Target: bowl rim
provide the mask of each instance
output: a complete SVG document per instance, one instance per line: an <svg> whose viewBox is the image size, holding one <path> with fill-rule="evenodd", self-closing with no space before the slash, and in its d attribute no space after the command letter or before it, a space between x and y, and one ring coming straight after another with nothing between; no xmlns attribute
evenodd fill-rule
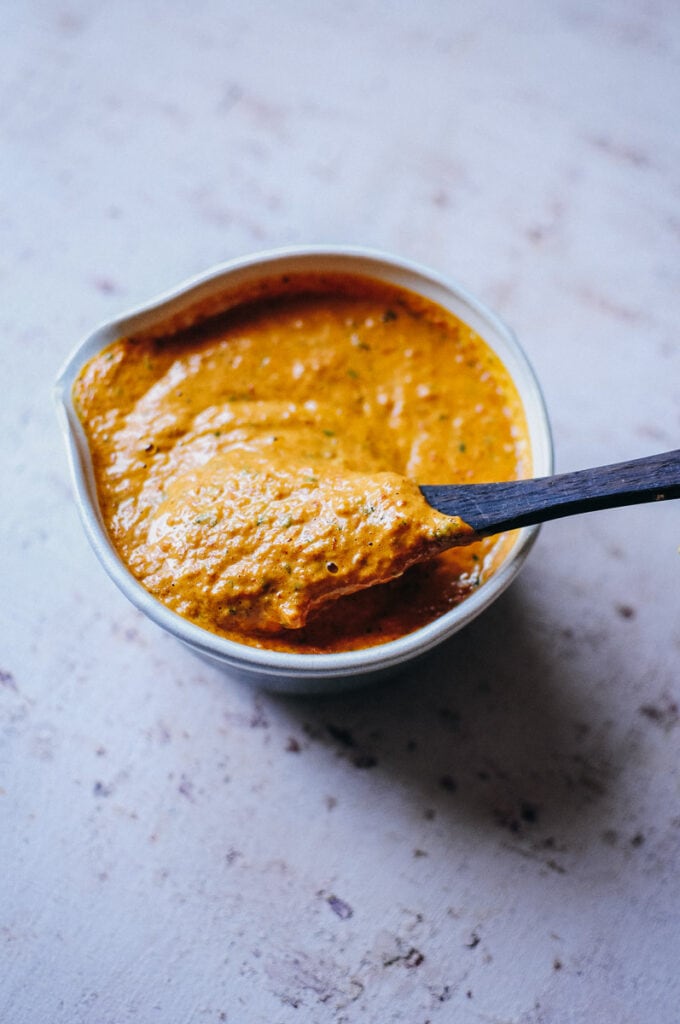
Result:
<svg viewBox="0 0 680 1024"><path fill-rule="evenodd" d="M385 671L424 654L470 623L510 585L521 569L540 531L539 525L519 530L513 547L493 575L480 588L454 608L411 633L372 647L329 653L297 653L254 647L214 634L192 623L165 606L136 580L116 551L101 518L88 442L73 402L72 388L79 371L88 360L116 338L167 319L169 315L217 291L219 286L249 275L265 277L281 271L281 263L314 263L314 272L323 272L318 263L329 262L328 272L344 272L381 279L427 295L459 314L471 326L469 317L490 328L494 337L490 341L483 329L477 331L495 352L494 338L501 338L505 350L498 353L516 384L527 416L534 475L548 475L553 469L553 441L546 405L535 371L511 327L456 279L443 275L415 261L365 246L317 245L285 246L227 260L122 314L101 324L77 344L62 366L54 384L54 398L67 452L71 479L81 520L90 544L109 576L136 608L195 651L234 669L287 678L338 677ZM346 268L329 265L347 262ZM513 367L506 365L510 354Z"/></svg>

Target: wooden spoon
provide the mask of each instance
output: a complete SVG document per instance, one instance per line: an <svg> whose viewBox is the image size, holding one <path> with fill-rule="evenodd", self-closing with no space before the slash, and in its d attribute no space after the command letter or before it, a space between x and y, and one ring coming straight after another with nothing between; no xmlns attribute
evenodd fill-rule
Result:
<svg viewBox="0 0 680 1024"><path fill-rule="evenodd" d="M429 504L444 514L459 516L478 535L490 535L563 517L591 511L680 497L680 449L640 459L548 477L497 483L461 485L422 486L421 490Z"/></svg>

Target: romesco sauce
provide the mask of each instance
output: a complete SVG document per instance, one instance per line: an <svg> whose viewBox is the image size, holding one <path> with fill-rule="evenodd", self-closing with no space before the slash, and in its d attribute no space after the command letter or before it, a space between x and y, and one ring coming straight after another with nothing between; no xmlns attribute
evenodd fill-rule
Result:
<svg viewBox="0 0 680 1024"><path fill-rule="evenodd" d="M457 605L492 574L509 547L505 536L449 547L467 529L457 518L439 515L424 502L417 485L505 480L530 474L530 453L522 404L502 362L474 331L441 306L403 289L347 274L274 277L222 311L204 308L141 335L118 339L84 366L74 386L75 402L89 441L102 517L120 557L139 581L172 610L210 631L247 644L297 652L329 652L373 646L412 631Z"/></svg>

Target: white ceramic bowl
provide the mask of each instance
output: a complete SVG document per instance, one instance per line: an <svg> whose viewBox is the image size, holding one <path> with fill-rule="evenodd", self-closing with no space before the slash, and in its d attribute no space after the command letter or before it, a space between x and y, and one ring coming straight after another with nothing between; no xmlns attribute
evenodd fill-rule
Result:
<svg viewBox="0 0 680 1024"><path fill-rule="evenodd" d="M324 654L297 654L254 648L214 635L171 611L142 587L121 561L108 536L100 514L87 441L72 401L72 386L81 368L90 358L114 340L170 319L195 303L234 291L238 293L259 278L298 272L350 273L364 275L420 293L453 312L483 337L503 361L518 388L526 413L535 476L551 474L553 461L550 429L540 389L531 367L511 330L492 312L459 285L412 262L361 248L330 246L285 249L253 255L223 264L137 310L100 326L80 344L61 371L56 384L56 400L67 446L77 502L87 536L107 572L134 605L200 656L267 689L295 693L332 692L357 687L401 669L446 640L486 609L516 577L535 539L538 527L519 530L514 547L490 579L457 607L413 633L381 645L361 650Z"/></svg>

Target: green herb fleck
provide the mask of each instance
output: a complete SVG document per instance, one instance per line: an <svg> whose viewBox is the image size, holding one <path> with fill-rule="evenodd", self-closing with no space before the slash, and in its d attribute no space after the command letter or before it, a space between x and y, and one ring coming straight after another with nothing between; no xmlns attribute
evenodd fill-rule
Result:
<svg viewBox="0 0 680 1024"><path fill-rule="evenodd" d="M366 351L370 351L370 346L364 341L356 334L352 334L350 339L352 346L360 350Z"/></svg>
<svg viewBox="0 0 680 1024"><path fill-rule="evenodd" d="M211 527L217 525L218 518L215 513L209 513L201 513L194 518L193 523L200 525L207 525Z"/></svg>

